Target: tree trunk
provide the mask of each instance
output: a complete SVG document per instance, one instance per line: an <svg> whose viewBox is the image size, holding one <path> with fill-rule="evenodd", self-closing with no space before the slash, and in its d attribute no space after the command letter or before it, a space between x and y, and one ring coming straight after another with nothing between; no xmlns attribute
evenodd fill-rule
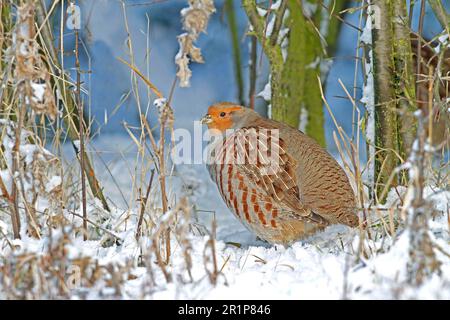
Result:
<svg viewBox="0 0 450 320"><path fill-rule="evenodd" d="M338 33L335 29L340 25L336 16L338 11L342 9L347 1L343 0L337 0L331 22L327 21L321 29L321 22L328 18L330 9L314 1L283 0L279 8L274 12L268 11L268 19L259 15L254 0L243 0L243 6L247 13L255 35L261 44L271 66L271 118L283 122L300 129L318 141L321 145L325 147L324 122L323 105L318 80L319 76L324 82L326 74L322 73L321 65L325 56L325 45L323 39L332 39L329 48L329 53L335 49L335 38ZM286 49L283 34L279 32L284 27L289 29ZM273 26L272 34L266 36L266 32L269 24ZM319 35L320 30L327 34ZM286 17L286 8L290 14ZM333 38L329 38L328 34L332 34ZM270 19L275 19L272 25Z"/></svg>
<svg viewBox="0 0 450 320"><path fill-rule="evenodd" d="M306 132L310 136L314 138L323 146L325 146L324 123L324 119L323 108L320 89L318 82L318 77L320 77L320 65L324 56L322 44L314 22L314 16L309 17L305 14L305 10L299 1L293 0L288 0L289 15L286 24L290 31L289 42L287 50L287 56L282 69L280 82L282 84L272 89L272 115L273 119L284 122L292 126L297 127ZM320 8L317 6L317 10L320 19Z"/></svg>
<svg viewBox="0 0 450 320"><path fill-rule="evenodd" d="M393 25L394 33L393 42L395 73L396 80L398 79L395 87L396 91L396 100L398 104L399 112L399 132L400 136L399 143L400 156L405 160L409 154L411 147L416 135L416 123L413 112L417 109L415 93L415 77L413 71L413 57L411 45L411 39L406 6L406 2L401 0L396 0L392 2L393 16Z"/></svg>
<svg viewBox="0 0 450 320"><path fill-rule="evenodd" d="M394 0L389 2L382 0L372 0L372 12L367 13L373 15L375 20L372 30L373 61L375 100L375 145L376 149L375 164L375 192L380 197L384 190L399 183L399 176L393 174L400 163L399 155L404 159L415 135L415 123L412 112L416 108L415 99L415 89L414 76L412 72L412 57L410 33L407 27L408 20L405 3L400 0ZM385 201L379 197L378 201Z"/></svg>

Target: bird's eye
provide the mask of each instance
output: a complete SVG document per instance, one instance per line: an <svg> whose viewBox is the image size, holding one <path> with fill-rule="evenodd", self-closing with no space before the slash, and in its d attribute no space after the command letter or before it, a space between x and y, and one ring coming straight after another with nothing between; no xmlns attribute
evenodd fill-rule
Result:
<svg viewBox="0 0 450 320"><path fill-rule="evenodd" d="M225 117L226 113L225 112L221 112L220 115L220 117Z"/></svg>

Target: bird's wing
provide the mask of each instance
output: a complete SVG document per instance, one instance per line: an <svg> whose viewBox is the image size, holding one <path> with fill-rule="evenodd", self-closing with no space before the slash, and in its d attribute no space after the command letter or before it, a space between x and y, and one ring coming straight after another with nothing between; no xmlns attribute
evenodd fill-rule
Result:
<svg viewBox="0 0 450 320"><path fill-rule="evenodd" d="M297 177L300 188L300 195L303 205L309 208L315 213L319 215L331 223L341 223L353 226L359 225L355 201L355 196L346 173L334 158L323 148L312 139L304 135L299 135L292 139L297 142L290 144L289 152L291 156L298 160L299 165L296 168ZM285 131L283 137L288 137L292 136L290 131L288 135Z"/></svg>
<svg viewBox="0 0 450 320"><path fill-rule="evenodd" d="M247 127L238 130L226 138L223 149L225 153L225 161L233 161L241 174L252 184L271 198L302 218L311 220L317 223L326 223L323 218L315 214L302 203L296 175L297 162L286 150L285 145L285 141L280 138L278 130L267 129L260 127Z"/></svg>

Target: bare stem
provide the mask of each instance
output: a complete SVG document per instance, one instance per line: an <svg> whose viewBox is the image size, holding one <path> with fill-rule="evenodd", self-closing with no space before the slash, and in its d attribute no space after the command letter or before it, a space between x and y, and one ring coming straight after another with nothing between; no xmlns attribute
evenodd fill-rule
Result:
<svg viewBox="0 0 450 320"><path fill-rule="evenodd" d="M250 74L249 95L249 107L252 109L256 108L255 107L255 93L256 89L257 69L257 39L255 36L251 36L251 42L250 63Z"/></svg>
<svg viewBox="0 0 450 320"><path fill-rule="evenodd" d="M136 232L135 237L137 241L138 241L141 235L141 229L144 215L146 206L149 196L153 181L155 170L153 169L152 168L149 184L148 184L146 193L145 197L140 199L141 203L141 209L139 218Z"/></svg>
<svg viewBox="0 0 450 320"><path fill-rule="evenodd" d="M84 240L88 240L87 213L86 185L85 168L84 164L85 162L85 153L84 130L83 122L84 116L84 110L82 101L81 96L81 75L79 57L79 31L75 30L75 60L77 78L76 79L76 102L78 109L79 119L80 117L79 126L79 151L80 163L81 171L80 169L81 180L82 204L83 224L84 234L83 236Z"/></svg>
<svg viewBox="0 0 450 320"><path fill-rule="evenodd" d="M20 222L19 199L19 192L17 182L20 164L20 153L21 130L23 125L24 109L25 97L22 92L21 96L21 100L17 108L17 115L18 121L16 125L15 132L15 143L13 148L13 152L12 175L13 175L11 197L13 201L14 205L14 209L11 216L12 220L13 234L15 239L20 239Z"/></svg>

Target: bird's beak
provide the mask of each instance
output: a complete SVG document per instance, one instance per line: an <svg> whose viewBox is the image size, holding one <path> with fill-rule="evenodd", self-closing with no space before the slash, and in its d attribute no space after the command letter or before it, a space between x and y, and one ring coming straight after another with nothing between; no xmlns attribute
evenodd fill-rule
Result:
<svg viewBox="0 0 450 320"><path fill-rule="evenodd" d="M200 120L201 125L202 124L208 124L212 122L212 118L211 115L207 114Z"/></svg>

